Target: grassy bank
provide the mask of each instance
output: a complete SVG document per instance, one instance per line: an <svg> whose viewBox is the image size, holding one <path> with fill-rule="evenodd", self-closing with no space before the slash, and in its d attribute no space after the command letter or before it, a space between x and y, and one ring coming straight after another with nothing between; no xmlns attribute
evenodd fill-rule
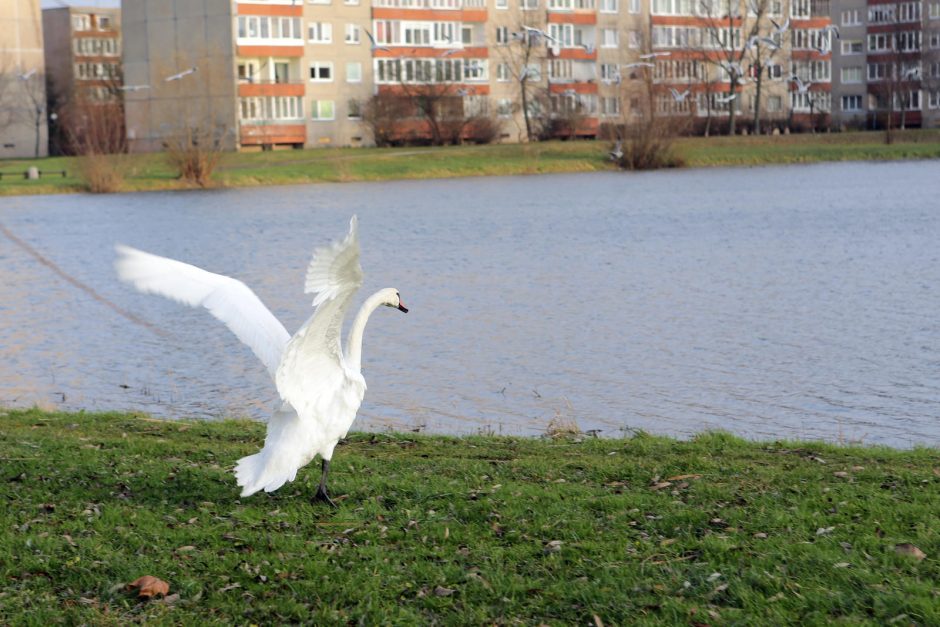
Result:
<svg viewBox="0 0 940 627"><path fill-rule="evenodd" d="M686 442L643 436L623 440L472 438L357 434L337 449L331 481L334 495L343 495L336 511L309 503L319 474L311 467L279 492L239 499L230 470L237 457L256 451L263 437L263 425L243 422L172 424L129 414L102 415L4 411L0 433L3 508L0 512L0 614L8 624L91 623L215 624L344 623L381 624L824 624L833 620L859 624L940 624L940 543L936 523L940 507L940 454L935 450L900 451L788 443L756 444L713 433ZM144 575L156 576L170 584L168 600L139 601L122 585ZM909 542L927 554L923 559L896 549Z"/></svg>
<svg viewBox="0 0 940 627"><path fill-rule="evenodd" d="M610 143L602 141L552 142L526 145L510 144L504 145L385 149L327 149L227 154L214 178L215 184L224 187L329 182L342 182L494 175L508 175L608 170L613 168L607 157ZM740 137L684 138L677 141L677 153L692 167L818 162L823 161L940 158L940 130L898 132L895 144L885 146L881 133L850 133L764 137ZM0 161L0 173L23 172L31 164L47 171L65 170L68 174L65 178L56 175L36 181L28 181L18 177L4 177L0 184L0 195L83 191L76 158L54 157L49 159ZM126 175L123 191L182 189L187 186L178 180L161 155L130 155L125 158Z"/></svg>

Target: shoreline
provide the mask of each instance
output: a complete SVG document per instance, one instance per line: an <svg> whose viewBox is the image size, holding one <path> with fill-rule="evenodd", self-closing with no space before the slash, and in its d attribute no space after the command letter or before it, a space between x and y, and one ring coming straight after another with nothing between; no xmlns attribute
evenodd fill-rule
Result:
<svg viewBox="0 0 940 627"><path fill-rule="evenodd" d="M149 191L210 190L283 185L431 179L618 171L607 158L609 141L587 141L553 141L530 144L505 144L427 147L381 148L331 148L265 152L225 153L209 187L203 188L177 180L161 154L116 155L118 166L127 173L118 193ZM894 144L886 145L880 132L863 132L802 135L677 138L674 151L686 164L681 169L845 162L924 160L940 158L940 129L898 131ZM0 182L0 198L9 196L87 192L78 174L79 157L51 157L34 160L0 160L0 172L6 174ZM31 181L10 177L33 165L51 171L65 170L69 176Z"/></svg>

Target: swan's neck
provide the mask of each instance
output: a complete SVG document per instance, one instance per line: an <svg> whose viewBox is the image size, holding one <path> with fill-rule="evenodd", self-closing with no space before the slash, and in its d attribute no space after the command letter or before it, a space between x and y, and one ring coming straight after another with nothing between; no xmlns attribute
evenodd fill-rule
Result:
<svg viewBox="0 0 940 627"><path fill-rule="evenodd" d="M364 330L367 322L370 316L382 303L382 295L380 291L371 296L363 303L356 316L349 331L345 356L347 365L352 368L357 372L361 370L361 364L362 342Z"/></svg>

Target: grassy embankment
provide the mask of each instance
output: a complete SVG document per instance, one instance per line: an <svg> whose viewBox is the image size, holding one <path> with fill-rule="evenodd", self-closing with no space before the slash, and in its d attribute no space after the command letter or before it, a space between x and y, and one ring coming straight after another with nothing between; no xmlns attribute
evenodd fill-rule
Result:
<svg viewBox="0 0 940 627"><path fill-rule="evenodd" d="M488 175L506 175L609 170L614 168L607 158L610 143L602 141L553 142L527 145L509 144L501 145L387 149L328 149L226 154L213 180L222 187L306 183L366 181ZM885 145L881 133L851 133L762 137L683 138L677 141L676 152L692 167L816 162L823 161L940 158L940 130L898 132L895 144ZM0 172L23 172L31 164L47 171L65 170L69 175L64 178L54 176L37 181L6 177L0 183L0 195L83 191L83 183L78 177L78 164L76 158L54 157L49 159L0 161ZM122 191L136 191L186 188L161 155L132 155L125 158L126 177Z"/></svg>
<svg viewBox="0 0 940 627"><path fill-rule="evenodd" d="M933 450L900 451L800 443L753 443L714 433L683 442L642 435L628 439L528 439L356 434L337 449L331 481L334 495L344 495L336 511L308 503L319 475L315 466L278 492L239 499L230 470L237 457L258 450L264 426L245 422L162 422L131 414L68 414L3 411L0 438L2 512L0 516L0 615L6 624L119 624L146 619L154 624L339 624L698 624L940 624L940 452ZM169 600L138 601L122 584L148 574L169 582ZM896 545L919 546L926 558L904 554Z"/></svg>

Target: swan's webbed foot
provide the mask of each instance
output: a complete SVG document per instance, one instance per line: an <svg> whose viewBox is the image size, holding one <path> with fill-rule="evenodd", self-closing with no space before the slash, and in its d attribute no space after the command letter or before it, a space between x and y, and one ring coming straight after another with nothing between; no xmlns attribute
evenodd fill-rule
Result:
<svg viewBox="0 0 940 627"><path fill-rule="evenodd" d="M321 464L322 470L320 482L316 493L313 499L314 502L325 502L330 506L335 509L338 507L334 501L328 496L326 484L330 464L329 460L324 459Z"/></svg>
<svg viewBox="0 0 940 627"><path fill-rule="evenodd" d="M317 491L313 498L313 502L324 502L334 509L338 508L337 504L329 497L326 491L323 486L319 486Z"/></svg>

